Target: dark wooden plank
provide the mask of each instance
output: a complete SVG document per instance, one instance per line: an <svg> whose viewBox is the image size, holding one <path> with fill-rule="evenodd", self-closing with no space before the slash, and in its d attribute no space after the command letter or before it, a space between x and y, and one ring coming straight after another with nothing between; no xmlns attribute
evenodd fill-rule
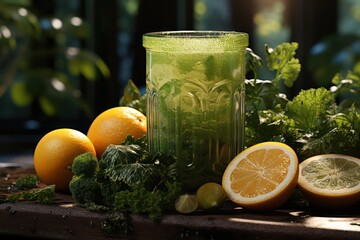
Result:
<svg viewBox="0 0 360 240"><path fill-rule="evenodd" d="M207 213L199 211L190 215L183 215L175 213L170 213L164 216L161 222L155 223L142 215L132 215L130 220L134 230L126 234L122 233L115 234L111 237L119 239L228 239L255 239L259 240L266 239L324 239L328 240L339 239L356 240L360 239L360 211L359 207L344 211L337 212L329 211L319 211L312 209L281 209L276 211L253 213L236 206L227 201L225 205L219 212ZM24 202L20 203L6 203L0 204L0 237L25 237L51 239L102 239L107 238L102 231L101 227L113 213L95 213L75 206L71 196L67 194L57 194L54 205L44 205ZM7 177L9 182L21 174L20 170L13 169ZM30 173L33 171L28 169L25 173Z"/></svg>
<svg viewBox="0 0 360 240"><path fill-rule="evenodd" d="M127 234L115 234L114 237L126 239L177 239L183 237L191 237L197 239L220 238L226 236L226 239L237 239L241 236L245 238L268 239L270 235L272 239L350 239L360 239L360 218L355 216L311 216L304 212L284 210L267 213L251 213L238 208L233 210L223 211L219 214L205 214L200 212L190 215L171 214L165 215L160 223L155 223L141 215L132 215L131 220L134 230ZM112 213L94 213L75 206L70 202L63 201L63 204L51 205L45 205L25 203L8 203L0 205L0 234L24 237L43 237L49 239L101 239L106 238L100 227Z"/></svg>

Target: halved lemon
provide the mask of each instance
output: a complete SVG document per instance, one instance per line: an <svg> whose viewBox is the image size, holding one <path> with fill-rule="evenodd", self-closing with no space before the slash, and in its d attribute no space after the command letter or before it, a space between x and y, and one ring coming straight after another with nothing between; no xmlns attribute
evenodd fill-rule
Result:
<svg viewBox="0 0 360 240"><path fill-rule="evenodd" d="M297 184L298 172L298 159L296 154L293 149L284 143L276 142L263 142L250 147L244 150L233 159L227 167L223 175L222 184L228 198L244 208L255 210L272 210L277 208L284 204L291 196Z"/></svg>
<svg viewBox="0 0 360 240"><path fill-rule="evenodd" d="M299 166L299 176L298 183L301 190L310 203L323 208L334 209L343 209L352 206L360 200L360 159L351 156L338 154L324 154L311 157L302 162Z"/></svg>

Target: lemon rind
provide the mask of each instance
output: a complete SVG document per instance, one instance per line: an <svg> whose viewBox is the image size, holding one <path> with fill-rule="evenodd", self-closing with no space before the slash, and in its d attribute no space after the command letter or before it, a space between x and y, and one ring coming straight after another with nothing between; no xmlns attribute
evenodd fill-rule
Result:
<svg viewBox="0 0 360 240"><path fill-rule="evenodd" d="M237 203L248 204L255 204L266 201L278 195L286 189L288 185L292 182L294 177L296 177L298 170L298 159L296 154L292 148L285 144L278 142L264 142L255 145L246 149L237 155L230 163L227 168L229 168L224 172L223 181L223 186L226 191L228 198L233 201ZM251 152L260 149L280 149L290 156L290 164L288 167L288 173L284 180L272 191L268 193L251 198L243 197L237 193L233 192L231 188L229 187L230 183L230 177L228 173L231 173L236 167L239 162L246 158L247 155Z"/></svg>

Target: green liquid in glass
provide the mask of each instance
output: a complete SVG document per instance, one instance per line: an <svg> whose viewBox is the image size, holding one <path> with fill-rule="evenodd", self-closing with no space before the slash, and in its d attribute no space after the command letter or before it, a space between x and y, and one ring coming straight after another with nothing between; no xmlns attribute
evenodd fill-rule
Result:
<svg viewBox="0 0 360 240"><path fill-rule="evenodd" d="M147 107L148 142L150 151L171 153L176 155L179 174L189 190L195 190L206 182L221 182L222 175L227 165L243 148L244 124L244 107L245 51L248 40L247 34L235 32L162 32L145 34L143 38L143 44L146 49L147 92L148 100Z"/></svg>

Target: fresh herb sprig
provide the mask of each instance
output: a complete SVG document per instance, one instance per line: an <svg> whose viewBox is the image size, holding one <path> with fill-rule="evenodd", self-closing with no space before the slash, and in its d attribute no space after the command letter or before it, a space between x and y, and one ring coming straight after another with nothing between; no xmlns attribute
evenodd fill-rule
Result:
<svg viewBox="0 0 360 240"><path fill-rule="evenodd" d="M301 68L301 64L299 63L299 59L295 58L296 51L298 47L298 43L294 42L290 43L285 42L277 46L276 48L272 48L265 44L265 54L267 62L268 69L276 72L275 78L271 81L278 87L279 87L281 79L287 87L292 87L298 76L300 72Z"/></svg>

